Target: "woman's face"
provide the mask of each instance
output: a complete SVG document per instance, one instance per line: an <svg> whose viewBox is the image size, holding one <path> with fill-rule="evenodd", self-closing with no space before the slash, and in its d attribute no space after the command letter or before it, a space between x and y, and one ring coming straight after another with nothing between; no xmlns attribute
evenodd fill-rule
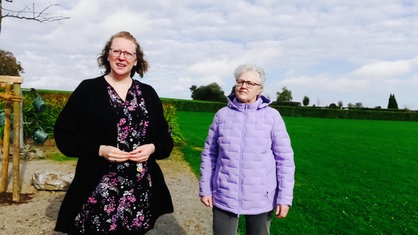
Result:
<svg viewBox="0 0 418 235"><path fill-rule="evenodd" d="M137 58L135 53L136 49L136 45L131 41L127 39L123 38L115 38L112 42L111 47L108 54L108 59L112 73L117 76L130 76L130 73L133 67L137 62Z"/></svg>
<svg viewBox="0 0 418 235"><path fill-rule="evenodd" d="M249 71L241 74L239 78L236 81L235 93L236 95L237 100L242 103L252 103L256 101L257 97L261 92L262 90L262 86L258 83L260 83L260 79L257 73L253 71Z"/></svg>

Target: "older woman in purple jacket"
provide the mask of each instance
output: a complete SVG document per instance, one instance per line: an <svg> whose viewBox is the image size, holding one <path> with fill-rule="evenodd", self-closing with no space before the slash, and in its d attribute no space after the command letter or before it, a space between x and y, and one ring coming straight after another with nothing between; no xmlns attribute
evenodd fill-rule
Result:
<svg viewBox="0 0 418 235"><path fill-rule="evenodd" d="M200 193L201 201L207 206L213 208L213 229L215 235L237 234L239 215L246 215L246 226L247 234L252 235L270 234L269 230L273 209L277 218L285 218L293 201L294 174L295 170L293 155L294 155L284 121L278 111L268 106L271 102L261 94L266 77L263 69L249 64L245 64L238 67L234 73L236 81L235 94L228 96L228 105L217 112L211 125L202 155L200 186Z"/></svg>

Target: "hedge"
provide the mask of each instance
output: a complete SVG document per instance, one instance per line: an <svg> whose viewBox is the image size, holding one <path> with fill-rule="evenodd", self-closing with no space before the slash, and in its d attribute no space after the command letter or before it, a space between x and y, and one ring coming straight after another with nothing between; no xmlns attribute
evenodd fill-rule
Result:
<svg viewBox="0 0 418 235"><path fill-rule="evenodd" d="M418 111L401 110L381 109L354 108L350 109L338 109L314 107L275 106L274 106L271 107L278 109L282 116L301 117L309 117L328 118L351 119L383 120L402 121L418 121Z"/></svg>
<svg viewBox="0 0 418 235"><path fill-rule="evenodd" d="M23 127L25 139L31 137L37 128L41 127L50 137L53 138L53 126L58 115L66 103L72 92L66 91L36 90L22 89L23 97ZM312 107L273 105L271 107L278 110L282 116L297 117L339 118L342 119L359 119L382 120L411 121L418 121L418 111L401 110L379 109L355 108L347 109ZM177 121L176 111L205 112L216 112L227 104L223 102L215 102L177 99L161 98L164 110L164 114L172 130L173 139L177 145L183 143L183 139ZM46 104L46 110L42 112L38 112L34 109L33 102L37 95L40 95ZM0 134L3 135L3 127L0 127ZM5 104L0 102L0 110Z"/></svg>

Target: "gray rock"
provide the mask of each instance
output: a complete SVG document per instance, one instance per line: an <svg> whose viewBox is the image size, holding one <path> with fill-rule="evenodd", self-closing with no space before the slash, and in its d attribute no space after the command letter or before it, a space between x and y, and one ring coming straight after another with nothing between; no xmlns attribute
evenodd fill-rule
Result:
<svg viewBox="0 0 418 235"><path fill-rule="evenodd" d="M32 184L35 188L39 190L56 191L66 191L68 188L74 177L74 174L63 174L55 172L35 172L32 176Z"/></svg>

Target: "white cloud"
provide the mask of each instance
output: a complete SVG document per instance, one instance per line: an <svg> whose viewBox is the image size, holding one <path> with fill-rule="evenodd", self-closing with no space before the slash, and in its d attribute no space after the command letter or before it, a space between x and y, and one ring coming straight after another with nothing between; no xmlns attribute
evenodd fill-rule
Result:
<svg viewBox="0 0 418 235"><path fill-rule="evenodd" d="M418 71L418 57L408 60L386 61L380 61L365 65L353 72L353 76L365 77L376 78L397 77L402 76L413 71Z"/></svg>
<svg viewBox="0 0 418 235"><path fill-rule="evenodd" d="M152 85L162 97L190 98L190 86L195 85L205 85L216 81L228 94L233 84L232 72L240 63L254 63L266 69L267 81L264 93L275 99L275 93L285 86L291 89L295 100L302 100L304 95L311 96L311 100L324 105L341 100L345 103L361 102L365 105L372 107L379 105L385 107L389 93L395 93L401 108L403 104L418 110L416 94L418 72L416 47L418 43L418 4L414 1L374 0L336 2L324 0L312 1L304 0L284 1L259 0L255 1L187 0L172 1L156 0L151 1L69 0L60 0L61 8L55 8L52 13L70 16L69 20L44 24L7 18L3 19L0 37L0 48L13 52L26 71L24 86L49 89L73 89L83 79L100 75L96 59L106 41L114 33L121 30L128 30L138 38L152 67L143 81ZM33 1L23 0L8 5L13 6L30 5Z"/></svg>

